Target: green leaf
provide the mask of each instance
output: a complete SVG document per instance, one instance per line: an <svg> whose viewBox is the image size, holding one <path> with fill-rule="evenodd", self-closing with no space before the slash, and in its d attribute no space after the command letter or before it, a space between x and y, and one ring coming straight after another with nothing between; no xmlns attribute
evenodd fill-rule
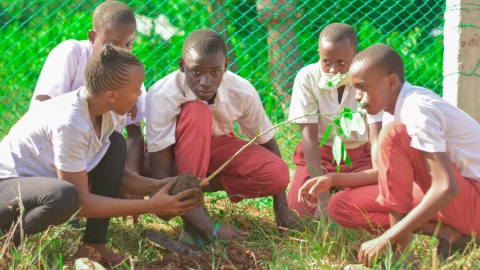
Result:
<svg viewBox="0 0 480 270"><path fill-rule="evenodd" d="M339 135L335 135L334 138L332 146L332 151L334 162L338 165L340 165L342 158L342 143L341 138Z"/></svg>
<svg viewBox="0 0 480 270"><path fill-rule="evenodd" d="M332 79L326 84L330 87L334 87L334 86L336 87L348 74L344 74L342 75L341 73L338 73L332 77Z"/></svg>
<svg viewBox="0 0 480 270"><path fill-rule="evenodd" d="M349 137L351 133L351 129L350 128L352 121L352 120L346 117L341 117L340 121L340 125L342 129L345 136Z"/></svg>
<svg viewBox="0 0 480 270"><path fill-rule="evenodd" d="M355 131L359 134L364 134L366 130L366 125L363 117L362 114L356 112L354 113L353 114L353 118L351 123L350 128L351 131Z"/></svg>
<svg viewBox="0 0 480 270"><path fill-rule="evenodd" d="M326 130L324 134L323 135L322 139L319 146L321 147L323 146L330 135L332 128L332 124L329 124L329 125Z"/></svg>
<svg viewBox="0 0 480 270"><path fill-rule="evenodd" d="M348 154L344 157L344 161L346 165L347 163L347 166L352 167L352 163L350 157L349 158Z"/></svg>
<svg viewBox="0 0 480 270"><path fill-rule="evenodd" d="M337 135L344 135L344 133L341 126L341 119L338 117L333 120L333 121L337 127Z"/></svg>
<svg viewBox="0 0 480 270"><path fill-rule="evenodd" d="M342 110L342 114L345 113L349 113L353 112L351 108L345 107L343 107Z"/></svg>

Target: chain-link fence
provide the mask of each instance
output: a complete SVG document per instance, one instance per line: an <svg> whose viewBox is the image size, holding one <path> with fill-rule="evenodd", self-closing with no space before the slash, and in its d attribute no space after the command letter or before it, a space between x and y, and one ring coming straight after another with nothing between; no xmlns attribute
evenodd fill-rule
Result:
<svg viewBox="0 0 480 270"><path fill-rule="evenodd" d="M442 31L445 0L305 0L301 1L285 0L146 0L126 2L137 15L138 34L135 41L134 52L143 62L147 71L145 84L147 89L156 81L178 68L177 61L181 54L181 46L188 33L199 28L212 28L222 34L228 44L230 61L229 69L248 79L258 90L265 108L272 121L277 123L287 118L291 89L295 75L302 66L318 61L318 34L325 25L334 22L343 22L352 25L358 33L360 50L373 43L382 42L393 46L402 56L406 65L407 81L427 87L441 94L443 48ZM2 38L0 42L0 139L6 135L11 127L27 110L38 76L48 54L57 44L67 39L85 40L91 25L91 13L100 1L62 0L52 1L26 0L0 1L0 29ZM299 136L297 126L286 125L277 130L277 135L284 157L291 156Z"/></svg>

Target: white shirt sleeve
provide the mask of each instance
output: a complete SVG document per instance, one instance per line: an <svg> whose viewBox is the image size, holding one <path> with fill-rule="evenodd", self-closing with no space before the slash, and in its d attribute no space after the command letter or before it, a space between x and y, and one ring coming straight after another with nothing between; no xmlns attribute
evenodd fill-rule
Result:
<svg viewBox="0 0 480 270"><path fill-rule="evenodd" d="M401 117L402 121L406 126L408 134L411 136L411 146L422 151L429 152L446 152L446 148L445 131L444 127L446 122L444 116L434 107L424 102L405 102L405 103L401 110Z"/></svg>
<svg viewBox="0 0 480 270"><path fill-rule="evenodd" d="M237 121L239 125L240 131L242 135L252 139L257 135L257 131L260 134L272 127L272 125L262 106L260 98L253 86L249 83L249 87L251 87L254 94L250 95L247 95L243 102L243 114ZM255 141L260 144L266 143L274 137L275 132L274 128L262 136Z"/></svg>
<svg viewBox="0 0 480 270"><path fill-rule="evenodd" d="M87 170L86 151L88 144L87 138L84 136L83 132L80 132L73 123L66 125L61 125L52 131L52 140L54 155L54 163L57 169L68 172L77 172Z"/></svg>
<svg viewBox="0 0 480 270"><path fill-rule="evenodd" d="M308 76L308 69L302 68L298 73L294 81L291 102L289 112L289 120L299 118L291 122L298 123L318 123L319 116L313 116L301 117L308 114L315 114L319 112L317 101L315 100L315 96L312 90L312 86L311 77Z"/></svg>
<svg viewBox="0 0 480 270"><path fill-rule="evenodd" d="M148 152L155 152L160 151L175 143L176 141L175 134L177 117L180 113L181 108L170 98L157 92L155 93L150 89L146 99L146 137Z"/></svg>
<svg viewBox="0 0 480 270"><path fill-rule="evenodd" d="M59 95L67 93L76 89L71 89L71 85L74 79L79 63L80 53L76 52L75 41L67 41L63 42L54 48L49 54L43 67L36 85L32 99L32 101L39 95L47 95L51 97L59 96Z"/></svg>

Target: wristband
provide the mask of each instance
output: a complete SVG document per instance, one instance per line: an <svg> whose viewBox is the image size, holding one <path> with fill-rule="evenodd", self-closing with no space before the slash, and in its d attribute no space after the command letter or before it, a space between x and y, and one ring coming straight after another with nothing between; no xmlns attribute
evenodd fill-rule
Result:
<svg viewBox="0 0 480 270"><path fill-rule="evenodd" d="M217 224L216 222L214 228L210 237L210 241L212 241L216 239L216 237L218 230L220 226L220 223L217 222Z"/></svg>

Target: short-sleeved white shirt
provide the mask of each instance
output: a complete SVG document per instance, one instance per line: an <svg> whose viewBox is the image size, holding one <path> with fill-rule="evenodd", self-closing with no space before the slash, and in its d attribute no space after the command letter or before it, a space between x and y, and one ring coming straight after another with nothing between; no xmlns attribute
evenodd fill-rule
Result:
<svg viewBox="0 0 480 270"><path fill-rule="evenodd" d="M400 92L396 103L394 115L385 113L384 118L384 125L388 122L395 121L400 122L406 125L407 131L411 138L411 146L416 149L427 152L446 152L450 160L464 177L480 181L480 126L474 119L464 112L444 100L435 93L427 89L411 85L410 83L405 82Z"/></svg>
<svg viewBox="0 0 480 270"><path fill-rule="evenodd" d="M299 71L294 81L291 103L289 111L289 120L299 118L291 122L304 124L307 123L318 123L318 135L320 141L328 126L334 121L334 116L340 113L344 107L349 108L355 111L358 110L358 103L355 99L356 92L355 88L351 85L346 86L340 104L338 101L338 92L336 88L327 86L328 78L322 75L321 63L315 63L306 66ZM360 134L356 132L352 132L350 136L344 140L347 149L356 148L368 142L368 133ZM381 121L383 112L374 116L367 115L366 119L368 124ZM332 133L324 144L332 147L333 141L333 135ZM301 117L308 114L321 114L321 116L313 116Z"/></svg>
<svg viewBox="0 0 480 270"><path fill-rule="evenodd" d="M214 137L225 135L233 131L234 121L237 121L242 135L251 139L254 138L258 130L262 133L273 126L272 125L262 106L259 96L254 87L245 79L228 71L224 75L213 104L208 105L211 113L213 122L212 133ZM156 152L164 149L176 142L175 133L177 116L180 115L181 107L184 103L198 99L185 82L185 74L178 70L157 81L148 91L146 101L147 106L146 121L146 127L147 147L149 152ZM272 129L256 141L261 144L268 142L276 132Z"/></svg>
<svg viewBox="0 0 480 270"><path fill-rule="evenodd" d="M34 100L37 95L47 95L51 97L55 97L75 90L85 85L84 73L87 61L92 56L92 44L87 40L82 41L72 40L66 40L54 48L49 54L41 72L35 88L30 107L34 106L41 101ZM127 118L127 125L135 123L139 125L145 116L145 107L146 89L142 83L142 93L138 100L137 105L138 114L136 120L132 121L130 117Z"/></svg>
<svg viewBox="0 0 480 270"><path fill-rule="evenodd" d="M9 133L0 143L0 179L37 176L57 178L57 168L66 172L90 171L100 162L110 145L109 137L115 131L121 131L126 123L126 117L118 115L112 111L105 113L102 117L101 137L97 137L89 114L87 101L85 95L84 86L77 90L42 102L32 108L12 127Z"/></svg>

